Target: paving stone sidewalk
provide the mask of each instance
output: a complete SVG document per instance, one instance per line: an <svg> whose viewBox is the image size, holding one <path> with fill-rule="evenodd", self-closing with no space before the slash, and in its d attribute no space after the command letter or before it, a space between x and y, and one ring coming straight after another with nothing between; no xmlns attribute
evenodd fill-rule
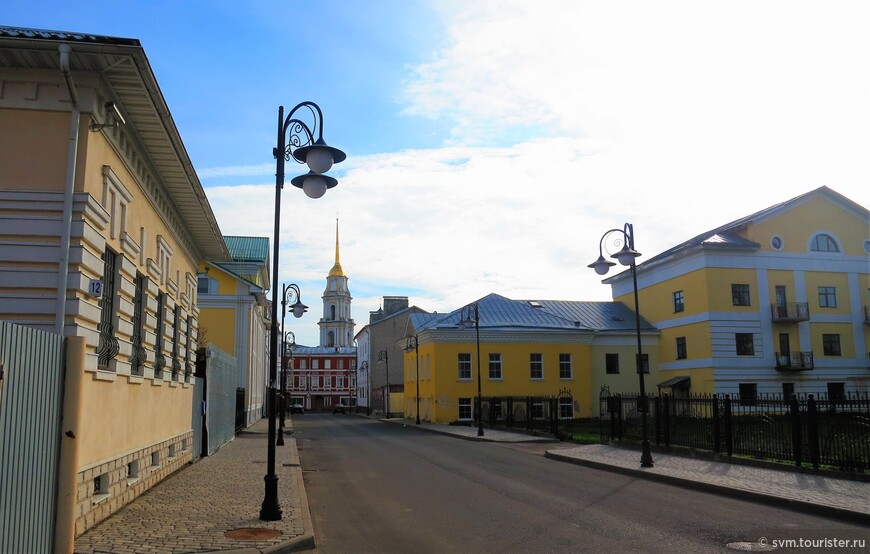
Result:
<svg viewBox="0 0 870 554"><path fill-rule="evenodd" d="M809 473L700 459L653 452L654 468L640 468L640 451L599 444L560 449L548 450L546 455L550 458L613 471L727 495L751 499L820 515L835 517L870 525L870 482L837 478Z"/></svg>
<svg viewBox="0 0 870 554"><path fill-rule="evenodd" d="M295 439L290 436L285 437L285 446L276 446L276 473L279 479L278 494L283 514L282 520L273 522L259 521L259 513L264 495L267 453L268 419L263 419L240 434L214 454L186 467L153 488L75 540L75 552L79 554L112 553L137 553L248 552L288 552L314 548L314 537ZM225 532L243 528L266 529L279 532L275 538L261 540L242 540L227 538Z"/></svg>

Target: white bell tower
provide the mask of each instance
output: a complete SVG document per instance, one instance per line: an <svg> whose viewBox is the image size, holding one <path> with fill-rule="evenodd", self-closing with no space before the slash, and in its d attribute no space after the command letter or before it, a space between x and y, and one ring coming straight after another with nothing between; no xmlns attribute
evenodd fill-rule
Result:
<svg viewBox="0 0 870 554"><path fill-rule="evenodd" d="M320 346L327 347L353 347L353 340L354 322L351 316L351 305L352 299L348 286L348 279L340 264L338 219L336 219L335 263L327 277L327 284L323 296L323 315L319 323L320 329Z"/></svg>

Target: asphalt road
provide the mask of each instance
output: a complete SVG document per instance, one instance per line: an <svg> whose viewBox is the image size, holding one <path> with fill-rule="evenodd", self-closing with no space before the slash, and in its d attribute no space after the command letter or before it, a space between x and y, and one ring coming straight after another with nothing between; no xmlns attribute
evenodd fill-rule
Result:
<svg viewBox="0 0 870 554"><path fill-rule="evenodd" d="M293 420L318 549L321 553L578 552L726 552L728 543L791 538L869 538L868 529L824 518L555 461L542 457L545 449L559 448L559 444L511 445L468 441L356 416L308 413Z"/></svg>

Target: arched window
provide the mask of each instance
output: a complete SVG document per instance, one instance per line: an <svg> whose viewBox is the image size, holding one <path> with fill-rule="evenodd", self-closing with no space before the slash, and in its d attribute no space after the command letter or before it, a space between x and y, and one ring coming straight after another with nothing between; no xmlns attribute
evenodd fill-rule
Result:
<svg viewBox="0 0 870 554"><path fill-rule="evenodd" d="M335 305L331 305L330 308L330 320L335 320L336 318L336 307Z"/></svg>
<svg viewBox="0 0 870 554"><path fill-rule="evenodd" d="M327 335L327 345L325 346L332 347L335 345L335 335L334 331L329 331Z"/></svg>
<svg viewBox="0 0 870 554"><path fill-rule="evenodd" d="M813 238L810 245L810 250L818 252L839 252L840 250L835 240L829 235L824 233L820 233Z"/></svg>

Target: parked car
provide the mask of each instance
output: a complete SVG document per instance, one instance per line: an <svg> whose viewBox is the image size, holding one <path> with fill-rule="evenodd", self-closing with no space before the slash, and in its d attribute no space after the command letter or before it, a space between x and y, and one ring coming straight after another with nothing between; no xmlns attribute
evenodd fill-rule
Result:
<svg viewBox="0 0 870 554"><path fill-rule="evenodd" d="M291 406L290 413L293 414L300 414L304 415L304 406L300 403L295 403Z"/></svg>
<svg viewBox="0 0 870 554"><path fill-rule="evenodd" d="M340 413L346 413L346 410L348 407L342 404L337 404L333 409L333 414Z"/></svg>

